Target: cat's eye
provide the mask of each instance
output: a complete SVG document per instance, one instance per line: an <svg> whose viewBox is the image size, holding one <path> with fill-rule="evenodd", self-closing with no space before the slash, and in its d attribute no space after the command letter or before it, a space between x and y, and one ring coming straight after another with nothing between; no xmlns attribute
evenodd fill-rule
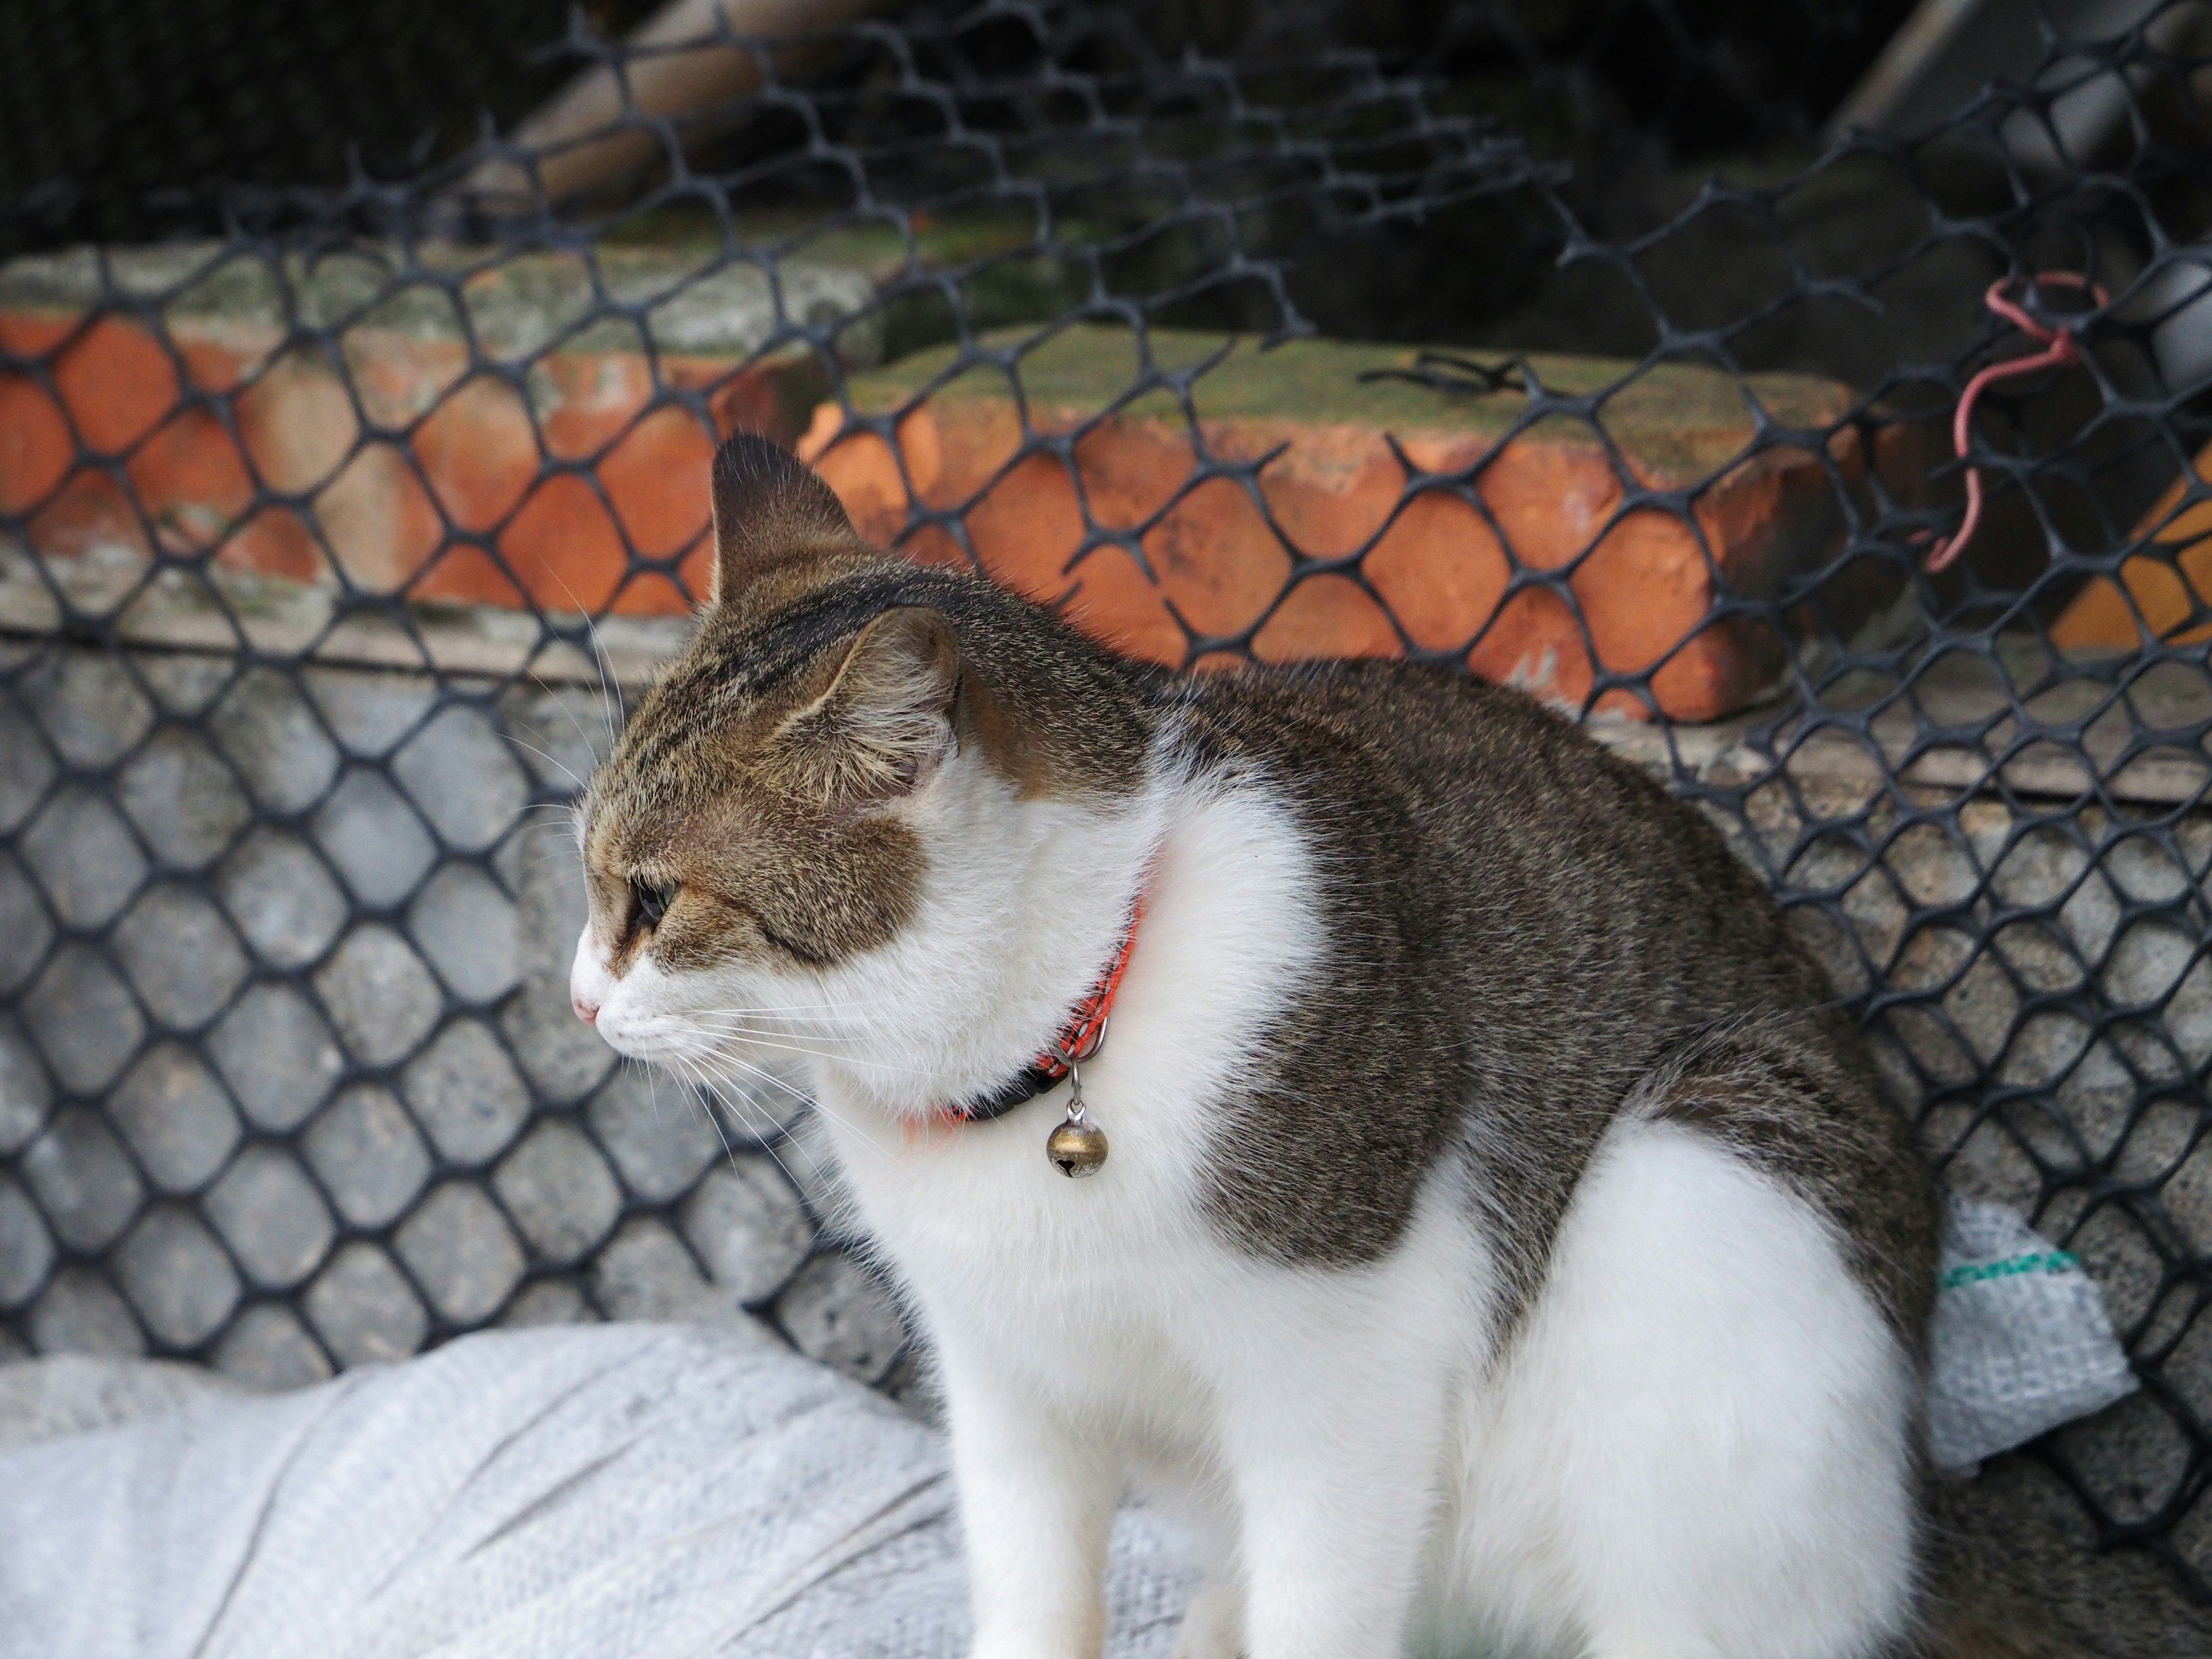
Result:
<svg viewBox="0 0 2212 1659"><path fill-rule="evenodd" d="M636 914L648 927L658 928L675 894L674 884L657 884L634 878L629 884Z"/></svg>

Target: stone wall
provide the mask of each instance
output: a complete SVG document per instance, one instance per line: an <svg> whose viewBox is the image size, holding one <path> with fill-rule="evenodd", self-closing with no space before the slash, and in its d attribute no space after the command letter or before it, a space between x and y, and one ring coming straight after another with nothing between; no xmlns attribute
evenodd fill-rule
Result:
<svg viewBox="0 0 2212 1659"><path fill-rule="evenodd" d="M46 1351L191 1352L255 1383L297 1382L487 1323L709 1314L741 1306L772 1319L799 1346L873 1382L890 1376L903 1340L888 1301L820 1226L825 1198L793 1091L732 1094L712 1116L696 1095L617 1058L568 1012L565 971L584 905L566 799L614 729L597 688L307 665L279 670L232 653L101 650L40 638L0 645L0 1311L14 1344Z"/></svg>
<svg viewBox="0 0 2212 1659"><path fill-rule="evenodd" d="M2212 1571L2212 1504L2191 1500L2202 1486L2185 1425L2212 1425L2212 1321L2191 1270L2212 1254L2212 1137L2206 1136L2203 1079L2212 1063L2212 968L2204 962L2212 813L2121 800L2105 809L1995 794L1956 805L1955 831L1940 820L1956 804L1948 793L1799 774L1784 787L1753 789L1744 817L1723 818L1740 849L1803 904L1791 915L1843 993L1870 998L1875 1050L1898 1097L1918 1112L1925 1145L1951 1187L2029 1214L2041 1232L2075 1252L2099 1284L2146 1386L2112 1408L2059 1431L2051 1449L2108 1516L2123 1525L2173 1520L2172 1543L2200 1575Z"/></svg>
<svg viewBox="0 0 2212 1659"><path fill-rule="evenodd" d="M192 611L142 615L125 649L25 629L0 651L0 1346L192 1354L256 1383L295 1382L488 1323L760 1312L804 1350L900 1391L915 1380L896 1310L846 1247L796 1090L770 1081L713 1103L616 1057L568 1012L565 969L583 910L567 802L619 720L582 655L538 653L537 674L432 672L148 644L197 638ZM1844 994L1869 998L1878 1052L1954 1185L2021 1209L2088 1263L2150 1382L2140 1395L2059 1436L2057 1452L2114 1517L2177 1520L2175 1543L2202 1570L2212 1567L2212 1514L2189 1510L2189 1423L2212 1424L2212 1326L2192 1273L2212 1249L2212 1142L2203 1133L2202 1079L2212 1064L2212 969L2203 961L2212 817L2193 805L2202 778L2140 764L2106 772L2106 805L2079 807L2080 757L2052 772L2027 755L1966 777L1960 754L1901 758L1881 726L1803 733L1780 765L1749 718L1698 728L1599 720L1600 737L1707 800L1743 855L1776 884ZM453 614L413 624L416 646L490 665L497 639ZM611 639L631 680L675 644L681 624ZM1955 727L1973 688L1929 679L1929 720ZM394 637L340 641L362 659L391 660Z"/></svg>

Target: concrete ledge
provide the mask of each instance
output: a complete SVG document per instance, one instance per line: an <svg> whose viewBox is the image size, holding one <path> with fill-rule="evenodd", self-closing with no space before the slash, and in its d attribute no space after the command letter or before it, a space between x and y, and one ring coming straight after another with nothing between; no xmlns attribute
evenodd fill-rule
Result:
<svg viewBox="0 0 2212 1659"><path fill-rule="evenodd" d="M500 679L530 677L550 685L643 685L680 649L691 628L690 615L586 617L576 611L538 613L500 605L388 601L348 605L342 592L326 585L232 569L220 563L156 563L115 544L97 544L77 555L43 558L0 541L0 635L91 635L133 647L214 653L248 651L271 659Z"/></svg>
<svg viewBox="0 0 2212 1659"><path fill-rule="evenodd" d="M2056 677L2047 652L2027 637L2001 643L1990 659L1951 653L1914 671L1910 684L1864 675L1820 712L1785 721L1769 745L1751 739L1775 720L1772 708L1755 708L1705 725L1662 725L1600 712L1585 722L1594 736L1670 781L1685 775L1723 786L1748 786L1783 773L1805 783L1874 795L1893 776L1910 787L1946 794L2007 789L2021 796L2072 799L2100 792L2112 801L2174 805L2195 801L2212 780L2204 734L2212 729L2212 686L2183 664L2163 664L2124 679L2126 695L2087 678ZM0 542L0 636L94 635L137 647L220 653L246 651L276 659L563 685L641 687L683 647L690 617L534 614L495 605L391 604L381 611L343 608L341 595L323 586L207 566L158 566L112 544L71 557L41 559ZM2080 733L2080 748L2020 738L2011 688L2048 679L2050 689L2024 700L2036 720ZM1843 724L1863 713L1863 733Z"/></svg>

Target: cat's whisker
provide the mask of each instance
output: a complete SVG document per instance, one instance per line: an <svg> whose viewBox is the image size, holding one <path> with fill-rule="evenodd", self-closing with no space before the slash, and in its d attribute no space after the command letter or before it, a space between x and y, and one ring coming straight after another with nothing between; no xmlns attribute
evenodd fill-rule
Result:
<svg viewBox="0 0 2212 1659"><path fill-rule="evenodd" d="M610 662L603 647L594 617L586 611L585 618L587 634L600 676L600 699L603 715L607 720L611 749L619 741L620 728L627 725L628 717L618 678L611 672ZM607 710L610 699L620 719Z"/></svg>
<svg viewBox="0 0 2212 1659"><path fill-rule="evenodd" d="M860 1012L872 1013L882 1012L884 1004L880 997L811 1002L782 1002L769 1004L688 1007L681 1011L688 1017L709 1018L734 1015L759 1016L782 1018L803 1013Z"/></svg>
<svg viewBox="0 0 2212 1659"><path fill-rule="evenodd" d="M769 1070L735 1056L716 1051L710 1055L678 1052L666 1055L665 1064L701 1080L712 1075L705 1069L708 1058L736 1066L781 1091L803 1107L814 1107L817 1103L809 1092Z"/></svg>
<svg viewBox="0 0 2212 1659"><path fill-rule="evenodd" d="M816 1059L832 1060L839 1064L861 1066L868 1069L913 1077L926 1077L932 1074L928 1068L902 1066L889 1061L870 1060L854 1055L831 1053L792 1042L779 1042L766 1035L743 1030L735 1030L719 1034L724 1036L737 1036L761 1046L798 1054Z"/></svg>
<svg viewBox="0 0 2212 1659"><path fill-rule="evenodd" d="M537 756L567 776L580 793L588 787L586 781L550 753L512 733L505 733L506 740L515 746Z"/></svg>
<svg viewBox="0 0 2212 1659"><path fill-rule="evenodd" d="M816 1103L811 1093L769 1068L722 1051L718 1048L707 1054L685 1056L692 1064L703 1066L708 1060L736 1066L788 1096L800 1106L813 1106Z"/></svg>
<svg viewBox="0 0 2212 1659"><path fill-rule="evenodd" d="M688 1023L702 1030L725 1035L772 1037L789 1040L848 1043L896 1036L896 1028L863 1024L858 1030L830 1031L817 1029L812 1020L775 1020L732 1016L721 1018L688 1017Z"/></svg>
<svg viewBox="0 0 2212 1659"><path fill-rule="evenodd" d="M725 1132L714 1109L714 1103L721 1103L726 1110L730 1109L702 1068L680 1056L674 1061L692 1081L695 1088L708 1097L701 1103L701 1109L724 1148L726 1157L732 1171L738 1170L738 1157L734 1146Z"/></svg>
<svg viewBox="0 0 2212 1659"><path fill-rule="evenodd" d="M654 1123L658 1126L660 1121L657 1089L657 1077L659 1068L648 1063L646 1066L648 1081L648 1097L653 1113Z"/></svg>
<svg viewBox="0 0 2212 1659"><path fill-rule="evenodd" d="M622 724L627 725L627 708L623 706L618 678L611 674L608 659L601 645L594 616L590 608L583 605L570 583L556 569L551 573L576 612L583 618L598 676L601 712L607 723L610 750L619 742L619 732L608 705L611 691L613 703L622 709Z"/></svg>
<svg viewBox="0 0 2212 1659"><path fill-rule="evenodd" d="M851 1121L816 1097L766 1069L737 1056L717 1052L713 1059L739 1068L791 1093L794 1098L825 1119L850 1129L854 1128ZM819 1161L796 1135L787 1137L791 1144L799 1146L818 1176L826 1174ZM855 1133L859 1143L866 1146L873 1155L887 1163L890 1158L866 1134ZM701 1063L695 1056L694 1064Z"/></svg>
<svg viewBox="0 0 2212 1659"><path fill-rule="evenodd" d="M785 1017L804 1013L857 1011L876 1012L881 1005L874 1000L836 1002L806 1003L790 1003L771 1006L688 1008L681 1011L686 1018L707 1018L730 1016Z"/></svg>
<svg viewBox="0 0 2212 1659"><path fill-rule="evenodd" d="M545 869L557 866L573 866L575 861L573 854L564 849L546 849L528 857L523 866L524 872L533 875Z"/></svg>
<svg viewBox="0 0 2212 1659"><path fill-rule="evenodd" d="M580 720L565 700L541 678L533 672L530 677L560 708L564 716L568 718L587 753L593 749L593 743ZM601 690L601 708L605 708L605 693Z"/></svg>
<svg viewBox="0 0 2212 1659"><path fill-rule="evenodd" d="M776 1144L796 1146L799 1138L789 1133L781 1133L772 1137L753 1137L761 1150L761 1156L772 1162L783 1174L783 1179L792 1184L792 1189L803 1198L807 1191L807 1184L776 1150ZM737 1114L712 1079L702 1071L698 1084L722 1109L737 1118ZM737 1155L730 1155L730 1164L737 1167ZM728 1137L723 1137L723 1146L728 1146ZM810 1152L806 1161L815 1161ZM817 1175L821 1175L821 1166L817 1166ZM708 1113L712 1118L712 1109L708 1109Z"/></svg>
<svg viewBox="0 0 2212 1659"><path fill-rule="evenodd" d="M685 1015L686 1021L699 1029L725 1035L759 1036L792 1040L844 1043L898 1037L901 1029L888 1023L842 1017L838 1024L850 1029L824 1030L817 1017L797 1018L777 1015L741 1015L712 1016Z"/></svg>

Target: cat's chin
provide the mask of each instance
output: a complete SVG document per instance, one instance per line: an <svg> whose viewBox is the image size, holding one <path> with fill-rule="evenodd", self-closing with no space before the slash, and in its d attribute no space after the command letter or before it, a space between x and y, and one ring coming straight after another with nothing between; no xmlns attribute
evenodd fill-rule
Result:
<svg viewBox="0 0 2212 1659"><path fill-rule="evenodd" d="M678 1072L687 1064L697 1064L707 1058L696 1036L684 1031L677 1023L659 1015L627 1018L605 1011L597 1024L600 1036L614 1051L623 1058Z"/></svg>

